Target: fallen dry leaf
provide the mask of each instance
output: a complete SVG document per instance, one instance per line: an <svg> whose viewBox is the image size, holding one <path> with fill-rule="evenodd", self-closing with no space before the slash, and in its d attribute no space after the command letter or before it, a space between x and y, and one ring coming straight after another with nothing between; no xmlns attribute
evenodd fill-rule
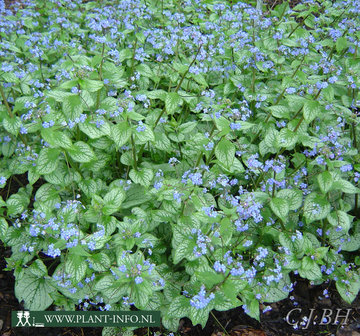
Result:
<svg viewBox="0 0 360 336"><path fill-rule="evenodd" d="M213 336L225 336L225 333L223 332L217 331L219 332L214 332L210 335Z"/></svg>
<svg viewBox="0 0 360 336"><path fill-rule="evenodd" d="M360 333L356 331L352 330L339 330L336 334L336 336L360 336Z"/></svg>
<svg viewBox="0 0 360 336"><path fill-rule="evenodd" d="M249 327L241 325L239 325L232 328L232 329L229 334L231 335L229 336L266 336L265 332L261 330L259 330Z"/></svg>

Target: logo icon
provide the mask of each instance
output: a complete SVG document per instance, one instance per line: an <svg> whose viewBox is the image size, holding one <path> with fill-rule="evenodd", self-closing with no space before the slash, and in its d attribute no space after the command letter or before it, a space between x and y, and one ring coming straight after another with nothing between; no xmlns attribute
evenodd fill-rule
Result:
<svg viewBox="0 0 360 336"><path fill-rule="evenodd" d="M17 311L17 314L16 314L18 321L16 325L16 327L32 327L30 326L37 327L44 327L44 324L42 323L35 323L35 317L32 318L32 325L29 320L31 316L29 311ZM23 320L24 318L24 322Z"/></svg>

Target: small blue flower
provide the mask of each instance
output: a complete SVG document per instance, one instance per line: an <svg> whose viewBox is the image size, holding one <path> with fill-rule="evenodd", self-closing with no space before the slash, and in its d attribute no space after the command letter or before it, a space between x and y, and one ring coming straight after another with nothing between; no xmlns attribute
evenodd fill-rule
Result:
<svg viewBox="0 0 360 336"><path fill-rule="evenodd" d="M139 121L138 123L138 127L136 129L138 133L143 132L146 130L146 126L144 125L142 121Z"/></svg>
<svg viewBox="0 0 360 336"><path fill-rule="evenodd" d="M353 168L351 164L348 164L341 166L340 169L341 172L347 172L352 170Z"/></svg>
<svg viewBox="0 0 360 336"><path fill-rule="evenodd" d="M23 126L21 126L20 131L21 134L27 134L28 132L27 128Z"/></svg>
<svg viewBox="0 0 360 336"><path fill-rule="evenodd" d="M210 301L214 299L215 297L214 293L211 293L207 298L206 295L205 286L202 286L200 292L191 299L190 300L190 305L196 308L197 309L204 309L210 302Z"/></svg>
<svg viewBox="0 0 360 336"><path fill-rule="evenodd" d="M138 284L142 283L143 282L143 278L139 276L138 275L135 279L135 283Z"/></svg>
<svg viewBox="0 0 360 336"><path fill-rule="evenodd" d="M216 261L213 266L214 270L217 272L225 273L226 269L225 265L221 263L218 261Z"/></svg>

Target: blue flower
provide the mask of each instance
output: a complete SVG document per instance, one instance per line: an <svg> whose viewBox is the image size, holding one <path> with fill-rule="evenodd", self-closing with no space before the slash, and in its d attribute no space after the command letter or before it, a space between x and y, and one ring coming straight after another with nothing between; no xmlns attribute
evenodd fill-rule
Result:
<svg viewBox="0 0 360 336"><path fill-rule="evenodd" d="M11 64L4 62L1 67L1 70L5 72L9 72L13 71L13 66Z"/></svg>
<svg viewBox="0 0 360 336"><path fill-rule="evenodd" d="M347 172L352 170L353 168L351 164L348 164L341 166L340 169L342 172Z"/></svg>
<svg viewBox="0 0 360 336"><path fill-rule="evenodd" d="M61 252L60 249L54 249L54 244L50 244L48 247L48 251L44 253L51 257L56 258L54 257L60 256Z"/></svg>
<svg viewBox="0 0 360 336"><path fill-rule="evenodd" d="M190 305L196 308L197 309L204 309L210 302L210 301L214 299L215 297L214 293L211 293L207 298L206 295L205 286L202 286L201 289L197 295L196 295L191 299L190 300Z"/></svg>
<svg viewBox="0 0 360 336"><path fill-rule="evenodd" d="M144 123L141 121L138 122L138 127L136 129L138 133L143 132L146 130L146 126L142 124Z"/></svg>
<svg viewBox="0 0 360 336"><path fill-rule="evenodd" d="M143 278L139 276L138 275L135 279L135 283L138 284L142 283L143 282Z"/></svg>
<svg viewBox="0 0 360 336"><path fill-rule="evenodd" d="M210 217L215 218L217 217L217 213L218 212L214 211L214 206L209 206L211 207L203 207L202 209L206 215Z"/></svg>
<svg viewBox="0 0 360 336"><path fill-rule="evenodd" d="M220 272L225 273L226 269L225 265L221 263L218 261L216 261L213 266L213 267L216 272Z"/></svg>

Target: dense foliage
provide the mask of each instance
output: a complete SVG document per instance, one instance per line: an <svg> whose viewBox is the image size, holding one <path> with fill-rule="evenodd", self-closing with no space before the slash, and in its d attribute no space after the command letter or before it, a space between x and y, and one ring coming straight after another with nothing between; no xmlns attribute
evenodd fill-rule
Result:
<svg viewBox="0 0 360 336"><path fill-rule="evenodd" d="M224 311L241 305L250 316L259 319L267 304L286 298L294 287L290 277L293 273L316 284L333 281L344 301L352 302L360 289L359 259L354 252L360 249L360 222L357 218L360 170L358 113L359 89L360 1L305 1L291 10L286 1L270 12L256 10L254 2L128 0L87 2L68 0L32 0L13 13L6 9L0 0L0 94L0 186L8 196L0 199L0 239L13 250L6 267L15 272L15 295L29 310L44 310L53 304L59 309L129 310L132 306L145 310L161 310L163 327L176 332L180 318L189 317L194 324L205 325L212 310ZM15 182L25 184L12 194L7 192Z"/></svg>

